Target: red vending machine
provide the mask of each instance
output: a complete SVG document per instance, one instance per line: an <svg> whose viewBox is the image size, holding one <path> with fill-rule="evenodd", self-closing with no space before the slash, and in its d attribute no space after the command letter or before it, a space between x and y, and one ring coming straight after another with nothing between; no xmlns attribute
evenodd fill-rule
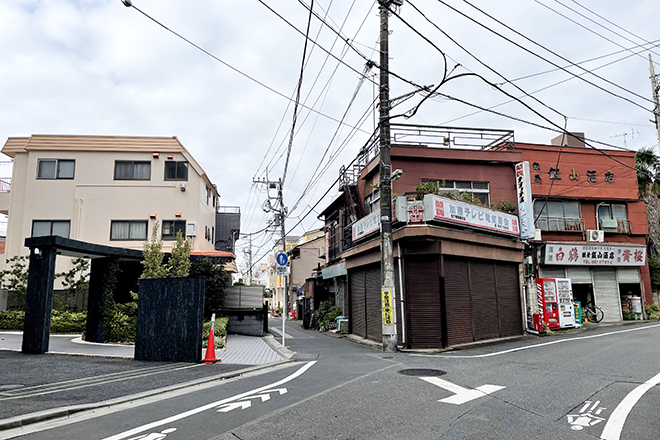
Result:
<svg viewBox="0 0 660 440"><path fill-rule="evenodd" d="M537 279L536 282L537 292L538 318L537 317L538 324L544 323L549 329L554 330L560 329L560 319L558 301L558 293L555 279Z"/></svg>

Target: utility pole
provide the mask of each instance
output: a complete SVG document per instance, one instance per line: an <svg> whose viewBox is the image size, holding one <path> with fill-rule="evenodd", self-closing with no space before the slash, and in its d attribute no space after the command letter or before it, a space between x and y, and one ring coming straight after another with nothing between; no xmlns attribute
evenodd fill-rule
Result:
<svg viewBox="0 0 660 440"><path fill-rule="evenodd" d="M660 143L660 101L658 95L659 91L657 83L657 78L655 74L654 66L652 61L651 54L649 54L649 59L652 87L652 92L654 103L654 108L653 112L654 114L654 119L653 121L656 127L657 132L658 142Z"/></svg>
<svg viewBox="0 0 660 440"><path fill-rule="evenodd" d="M283 196L283 183L281 179L277 181L269 181L267 178L263 180L253 180L253 183L266 184L268 189L277 189L277 208L272 205L270 194L263 206L264 212L274 212L274 220L272 225L279 225L280 229L282 245L282 252L286 254L285 225L285 219L288 211L284 205ZM283 293L283 301L282 305L283 310L282 321L282 346L285 347L286 333L285 334L286 322L288 315L288 275L282 275Z"/></svg>
<svg viewBox="0 0 660 440"><path fill-rule="evenodd" d="M390 5L402 6L403 0L380 0L380 79L379 102L380 187L381 245L381 286L383 351L390 353L397 352L396 307L395 294L391 212L391 184L390 129L389 71L389 34L388 21Z"/></svg>
<svg viewBox="0 0 660 440"><path fill-rule="evenodd" d="M248 249L243 252L248 256L248 279L249 285L252 285L253 279L252 247L252 235L254 234L244 234L242 235L247 235L249 239L249 245Z"/></svg>

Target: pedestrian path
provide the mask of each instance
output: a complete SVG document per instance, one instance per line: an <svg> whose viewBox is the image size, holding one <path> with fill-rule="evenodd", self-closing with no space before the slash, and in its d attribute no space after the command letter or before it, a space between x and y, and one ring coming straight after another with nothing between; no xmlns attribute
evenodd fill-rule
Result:
<svg viewBox="0 0 660 440"><path fill-rule="evenodd" d="M226 350L216 350L216 358L220 359L223 363L253 365L257 365L270 363L280 361L284 359L260 337L237 335L227 335L226 346Z"/></svg>

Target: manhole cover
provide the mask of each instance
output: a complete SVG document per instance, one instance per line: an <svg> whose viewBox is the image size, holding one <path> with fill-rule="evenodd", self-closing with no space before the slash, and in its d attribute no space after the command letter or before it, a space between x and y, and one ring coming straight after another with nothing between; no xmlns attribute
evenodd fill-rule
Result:
<svg viewBox="0 0 660 440"><path fill-rule="evenodd" d="M19 389L24 387L24 385L18 384L8 384L6 385L0 385L0 391L5 391L10 390Z"/></svg>
<svg viewBox="0 0 660 440"><path fill-rule="evenodd" d="M446 372L441 370L433 369L407 369L398 371L399 374L410 376L441 376L446 374Z"/></svg>
<svg viewBox="0 0 660 440"><path fill-rule="evenodd" d="M318 354L297 353L293 355L291 359L296 360L300 360L317 359L319 355L319 354Z"/></svg>

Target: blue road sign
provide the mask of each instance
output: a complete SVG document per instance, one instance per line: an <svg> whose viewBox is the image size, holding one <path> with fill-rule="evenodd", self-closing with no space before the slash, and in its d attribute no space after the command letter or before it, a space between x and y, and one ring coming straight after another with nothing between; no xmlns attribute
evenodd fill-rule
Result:
<svg viewBox="0 0 660 440"><path fill-rule="evenodd" d="M288 260L286 253L282 252L281 252L277 254L276 259L278 265L280 266L284 266L287 264Z"/></svg>

